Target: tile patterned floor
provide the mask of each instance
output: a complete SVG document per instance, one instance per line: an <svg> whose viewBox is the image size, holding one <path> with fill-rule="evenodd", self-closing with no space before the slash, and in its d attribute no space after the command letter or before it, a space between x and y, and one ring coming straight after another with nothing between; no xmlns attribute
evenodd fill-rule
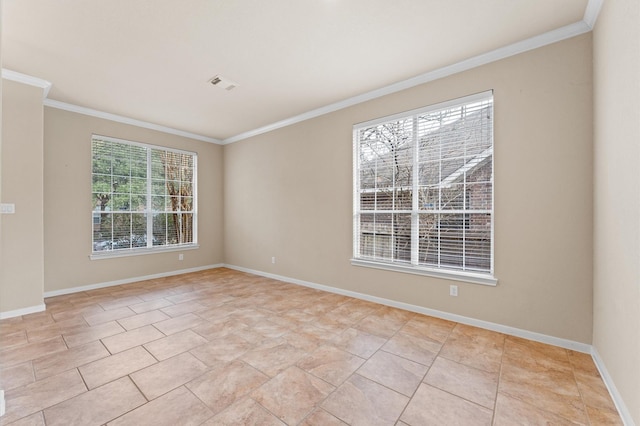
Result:
<svg viewBox="0 0 640 426"><path fill-rule="evenodd" d="M0 425L346 425L461 425L622 424L593 362L588 355L418 314L221 268L207 271L49 298L45 312L0 321L0 388L6 391L7 414L0 418Z"/></svg>

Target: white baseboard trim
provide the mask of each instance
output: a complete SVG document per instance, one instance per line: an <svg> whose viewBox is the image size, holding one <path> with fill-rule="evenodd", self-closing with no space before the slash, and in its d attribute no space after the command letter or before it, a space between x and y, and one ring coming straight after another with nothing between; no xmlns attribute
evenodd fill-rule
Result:
<svg viewBox="0 0 640 426"><path fill-rule="evenodd" d="M166 277L212 269L223 267L223 264L214 264L212 265L207 265L199 267L177 270L161 273L124 279L81 286L45 292L44 295L45 298L75 293L85 291L102 288L126 284L142 281Z"/></svg>
<svg viewBox="0 0 640 426"><path fill-rule="evenodd" d="M628 409L616 387L612 378L608 372L605 365L596 348L592 345L591 350L591 355L608 390L617 409L619 414L622 419L625 426L635 426L635 424Z"/></svg>
<svg viewBox="0 0 640 426"><path fill-rule="evenodd" d="M39 305L33 306L10 311L0 312L0 320L3 319L11 318L34 313L45 311L46 307L44 303Z"/></svg>
<svg viewBox="0 0 640 426"><path fill-rule="evenodd" d="M556 346L584 353L591 354L591 345L508 326L472 318L406 303L342 289L274 274L228 264L224 264L224 267L240 271L299 285L355 298L373 302L409 311L423 314L460 323L494 331L526 339Z"/></svg>

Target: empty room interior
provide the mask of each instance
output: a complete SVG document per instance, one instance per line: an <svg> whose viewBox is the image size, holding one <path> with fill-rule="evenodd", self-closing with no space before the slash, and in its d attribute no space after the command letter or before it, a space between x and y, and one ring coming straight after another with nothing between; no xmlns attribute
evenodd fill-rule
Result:
<svg viewBox="0 0 640 426"><path fill-rule="evenodd" d="M528 425L532 424L640 425L640 2L636 0L396 0L197 0L186 2L159 0L0 0L1 125L0 150L0 425Z"/></svg>

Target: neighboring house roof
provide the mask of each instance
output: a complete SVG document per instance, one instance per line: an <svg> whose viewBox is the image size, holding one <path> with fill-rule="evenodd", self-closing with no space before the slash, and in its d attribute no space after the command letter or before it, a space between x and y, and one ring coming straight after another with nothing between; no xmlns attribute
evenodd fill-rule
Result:
<svg viewBox="0 0 640 426"><path fill-rule="evenodd" d="M419 172L422 183L446 188L461 180L464 176L483 166L491 159L493 152L492 146L486 144L487 136L492 137L491 115L491 106L487 106L465 116L459 119L437 127L421 135L419 146L421 156L419 161L439 161L440 168L423 167ZM384 132L371 133L371 149L368 153L370 157L361 162L361 171L369 168L376 173L363 173L360 177L360 186L364 193L386 187L384 180L390 180L393 173L400 182L404 179L409 187L411 177L411 163L413 144L411 138L398 135L407 127L398 122L377 125L386 127ZM453 133L458 135L461 125L470 128L468 138L452 137ZM381 144L386 152L376 151L376 144ZM447 161L440 162L441 158Z"/></svg>

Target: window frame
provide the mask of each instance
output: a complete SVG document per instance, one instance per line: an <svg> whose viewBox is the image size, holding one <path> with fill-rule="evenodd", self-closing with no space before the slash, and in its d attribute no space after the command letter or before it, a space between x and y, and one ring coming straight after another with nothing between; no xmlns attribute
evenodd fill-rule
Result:
<svg viewBox="0 0 640 426"><path fill-rule="evenodd" d="M373 256L361 256L361 242L362 234L360 224L361 214L375 213L377 209L369 210L361 208L361 185L360 152L361 146L359 136L361 130L396 121L408 120L420 114L426 114L462 106L491 99L493 111L495 107L492 90L454 99L412 110L391 115L353 125L353 181L353 256L351 260L352 265L420 275L492 286L497 285L497 279L494 275L495 245L495 205L494 201L495 191L493 151L494 151L494 114L491 115L491 206L489 210L490 218L490 266L488 272L481 271L465 270L420 264L417 262L418 252L418 215L425 213L414 205L409 209L411 216L411 262L401 261L390 259L377 259ZM417 177L414 172L411 190L415 193L418 186ZM406 214L406 206L401 209L391 209L392 214ZM410 162L414 167L419 160L414 153ZM416 129L414 129L414 143L417 137ZM470 214L463 214L464 218ZM374 246L374 251L379 248Z"/></svg>
<svg viewBox="0 0 640 426"><path fill-rule="evenodd" d="M91 135L91 158L90 162L91 186L89 192L92 198L91 205L91 250L90 259L95 260L153 254L165 252L180 251L198 249L198 181L197 177L198 165L198 156L197 152L133 141L96 134ZM145 194L146 200L146 208L135 212L146 216L146 227L147 245L142 247L133 247L105 250L95 250L94 233L96 210L93 185L94 167L94 143L95 139L109 142L144 148L146 152L146 190ZM192 215L192 241L183 243L159 245L153 245L153 214L167 214L173 212L166 210L160 212L153 209L151 198L153 194L152 188L153 176L151 172L153 165L151 159L154 151L180 154L190 156L193 164L192 181ZM113 176L113 169L109 175Z"/></svg>

